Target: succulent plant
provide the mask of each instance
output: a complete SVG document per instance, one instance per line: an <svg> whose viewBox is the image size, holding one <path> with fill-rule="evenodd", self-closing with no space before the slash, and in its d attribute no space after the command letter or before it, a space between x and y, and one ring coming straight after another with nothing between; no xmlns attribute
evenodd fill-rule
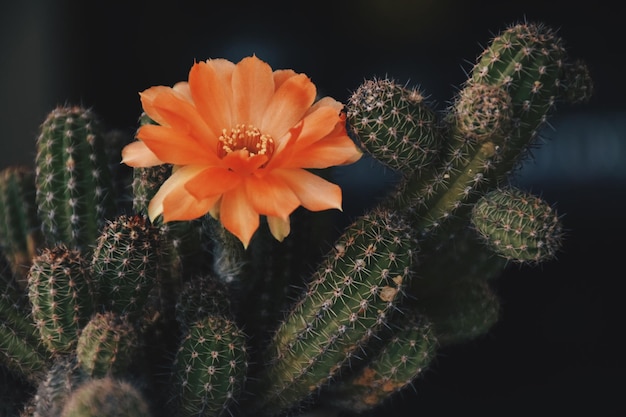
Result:
<svg viewBox="0 0 626 417"><path fill-rule="evenodd" d="M437 108L421 90L387 77L367 79L354 90L345 107L346 130L365 153L399 175L387 194L350 220L341 231L326 213L293 212L289 232L280 243L261 227L246 248L211 212L194 219L166 222L160 217L150 219L150 200L178 167L165 163L151 168L136 168L126 176L114 169L124 137L106 127L93 111L79 106L59 106L41 124L34 167L11 167L0 174L0 250L5 267L0 272L0 365L11 375L32 388L31 399L22 405L22 417L152 416L292 416L315 409L361 413L376 409L417 380L432 364L441 347L464 343L487 333L500 318L500 299L491 285L511 262L531 267L555 258L564 238L562 222L553 205L526 191L512 187L509 181L539 143L542 128L559 102L577 104L587 102L594 87L585 63L569 57L557 32L544 25L527 22L510 26L493 37L446 108ZM142 113L138 125L158 124Z"/></svg>

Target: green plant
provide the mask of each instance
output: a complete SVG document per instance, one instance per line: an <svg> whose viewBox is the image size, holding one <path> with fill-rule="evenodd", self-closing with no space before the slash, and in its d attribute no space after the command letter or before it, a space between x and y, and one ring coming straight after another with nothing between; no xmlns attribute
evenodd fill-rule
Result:
<svg viewBox="0 0 626 417"><path fill-rule="evenodd" d="M395 187L350 222L339 236L332 236L333 219L325 213L294 211L289 236L279 243L260 227L247 248L210 215L189 221L163 222L161 217L148 221L148 204L174 168L165 164L152 168L138 168L128 175L113 171L122 147L133 140L103 126L91 110L75 106L57 107L42 124L34 170L8 168L0 178L0 241L7 266L1 272L0 322L2 363L9 373L31 385L34 394L21 413L26 416L58 415L71 416L107 415L112 398L125 398L130 415L205 416L236 415L274 416L303 413L320 406L328 412L372 410L411 384L431 365L440 347L463 343L486 333L499 319L499 300L491 285L511 262L531 266L554 258L563 240L561 220L555 209L541 198L509 185L509 179L539 144L541 130L559 102L578 103L588 100L594 87L584 62L571 60L556 32L542 24L524 23L510 26L494 37L447 108L439 109L427 102L425 94L389 78L366 79L352 94L346 106L347 130L365 152L400 175ZM131 389L112 377L134 381ZM156 123L142 114L139 125Z"/></svg>

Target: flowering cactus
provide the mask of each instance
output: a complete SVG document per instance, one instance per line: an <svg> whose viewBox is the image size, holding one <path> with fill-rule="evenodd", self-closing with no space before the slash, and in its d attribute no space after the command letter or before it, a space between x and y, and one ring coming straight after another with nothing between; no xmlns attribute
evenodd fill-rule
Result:
<svg viewBox="0 0 626 417"><path fill-rule="evenodd" d="M551 204L507 182L538 144L539 133L559 102L584 103L594 87L585 64L569 58L557 33L543 24L524 23L509 26L491 40L447 108L438 109L418 90L389 78L368 79L355 89L345 106L329 96L317 100L315 86L307 76L290 70L275 70L255 56L233 63L219 58L194 64L185 83L150 88L141 93L142 109L135 138L124 138L116 131L107 131L90 109L74 106L56 108L42 124L34 168L9 168L0 177L0 241L4 263L0 304L0 364L32 390L32 397L13 413L24 417L112 415L115 403L123 404L129 415L179 417L300 415L319 408L329 415L345 411L360 413L373 410L407 388L429 368L441 347L463 343L486 333L499 320L500 302L491 285L509 263L532 266L554 258L563 240L561 218ZM354 217L337 237L327 211L342 208L342 189L333 182L334 166L352 164L366 154L398 173L399 180L386 196ZM134 169L127 178L113 169L121 161Z"/></svg>

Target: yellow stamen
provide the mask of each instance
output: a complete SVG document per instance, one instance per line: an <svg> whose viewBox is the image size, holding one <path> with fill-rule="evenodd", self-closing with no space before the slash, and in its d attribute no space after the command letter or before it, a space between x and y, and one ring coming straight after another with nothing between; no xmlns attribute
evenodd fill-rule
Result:
<svg viewBox="0 0 626 417"><path fill-rule="evenodd" d="M219 157L224 157L225 155L238 150L246 150L250 156L259 155L267 155L270 159L274 151L274 140L270 135L262 134L258 128L252 125L245 126L244 124L239 124L229 130L224 128L219 138L218 153Z"/></svg>

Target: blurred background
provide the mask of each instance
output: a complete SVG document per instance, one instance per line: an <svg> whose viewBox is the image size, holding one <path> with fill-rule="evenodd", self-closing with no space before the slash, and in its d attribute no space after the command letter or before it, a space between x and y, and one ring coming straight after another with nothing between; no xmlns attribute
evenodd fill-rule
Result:
<svg viewBox="0 0 626 417"><path fill-rule="evenodd" d="M120 1L95 2L34 0L11 2L3 0L0 12L0 169L13 164L32 164L39 124L56 105L67 103L92 107L110 127L134 132L141 109L137 93L153 85L171 85L186 78L193 61L222 57L235 61L254 53L275 68L289 68L308 74L321 92L344 102L365 78L388 76L420 88L432 101L445 107L476 57L494 34L512 23L538 20L558 30L570 54L587 62L595 83L595 95L588 104L559 108L542 134L546 141L519 173L518 184L555 203L569 233L558 259L535 268L510 266L500 280L498 289L503 301L502 319L488 335L465 345L443 350L431 369L400 397L375 412L380 416L394 409L394 415L447 416L460 412L514 415L568 414L577 411L602 416L626 412L624 400L626 362L621 334L625 326L623 268L626 199L626 91L622 61L626 37L623 31L623 12L605 0L576 6L565 0L516 2L432 0L319 0L307 2L178 1L174 2ZM365 191L375 193L384 189L385 181L360 184L357 175L345 179L354 187L346 191L346 210L354 209ZM376 168L365 159L353 168L358 172Z"/></svg>

